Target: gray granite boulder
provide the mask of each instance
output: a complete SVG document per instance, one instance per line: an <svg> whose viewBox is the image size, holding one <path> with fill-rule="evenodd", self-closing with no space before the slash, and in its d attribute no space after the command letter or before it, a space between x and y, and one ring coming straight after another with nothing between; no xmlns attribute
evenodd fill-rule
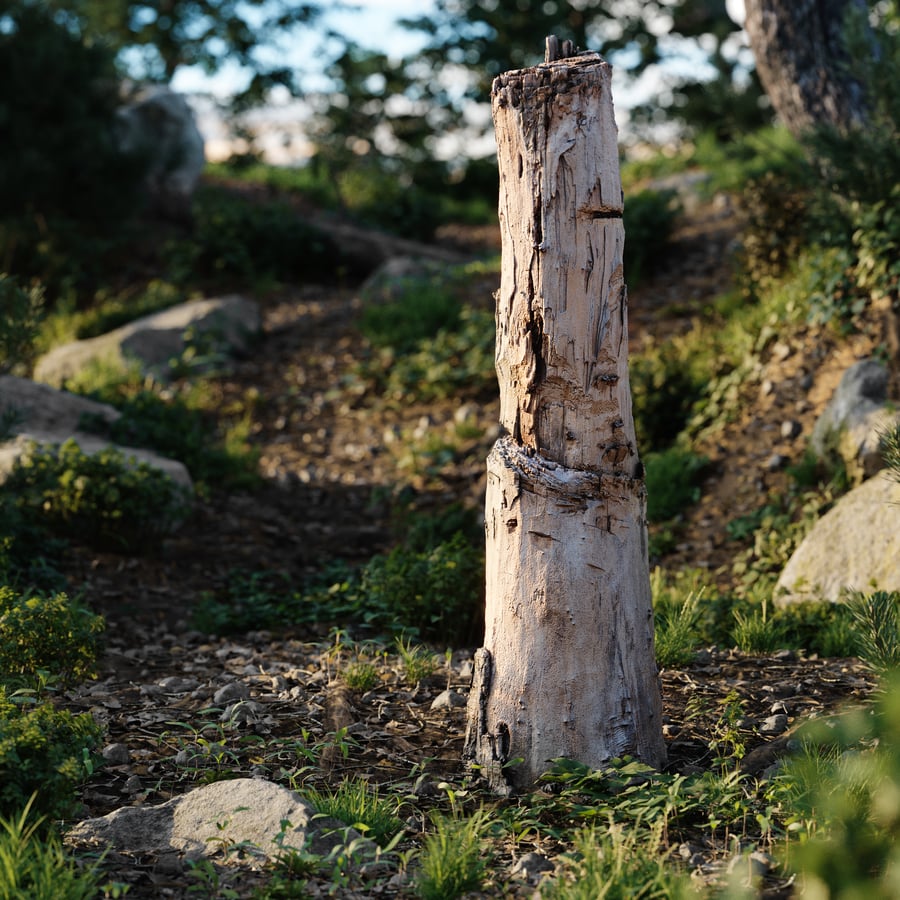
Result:
<svg viewBox="0 0 900 900"><path fill-rule="evenodd" d="M58 387L93 363L100 363L123 369L130 363L137 363L143 372L164 380L171 372L171 362L179 360L193 343L205 352L237 355L248 352L252 340L261 330L260 312L256 303L239 295L191 301L136 320L98 337L78 341L56 347L37 361L34 372L34 380Z"/></svg>
<svg viewBox="0 0 900 900"><path fill-rule="evenodd" d="M111 406L11 375L2 375L0 379L0 416L4 416L5 428L0 435L0 484L33 442L42 445L57 445L73 438L85 454L93 454L114 445L109 441L80 429L81 416L90 415L112 424L121 414ZM146 463L164 472L177 484L189 492L193 491L192 478L182 463L141 448L119 447L124 457Z"/></svg>
<svg viewBox="0 0 900 900"><path fill-rule="evenodd" d="M844 590L900 590L900 481L884 470L841 498L837 504L819 520L791 557L778 580L775 592L775 602L781 604L805 600L839 601Z"/></svg>
<svg viewBox="0 0 900 900"><path fill-rule="evenodd" d="M872 475L884 466L879 447L881 435L900 419L900 414L887 403L888 373L884 365L873 359L867 359L854 364L844 374L829 403L816 423L811 436L811 448L820 459L836 452L842 458L852 479L857 483Z"/></svg>
<svg viewBox="0 0 900 900"><path fill-rule="evenodd" d="M229 846L241 845L243 853L260 860L276 856L281 849L307 850L323 857L333 850L360 838L359 834L333 819L318 816L315 809L295 792L262 779L243 778L214 782L159 805L123 807L100 818L88 819L77 824L66 835L67 843L78 846L90 845L138 854L160 855L175 852L184 859L193 860L213 856Z"/></svg>

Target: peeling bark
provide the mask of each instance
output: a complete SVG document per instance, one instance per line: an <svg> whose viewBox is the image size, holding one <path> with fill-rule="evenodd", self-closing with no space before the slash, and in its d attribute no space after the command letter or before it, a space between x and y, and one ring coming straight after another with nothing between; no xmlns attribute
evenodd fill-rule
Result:
<svg viewBox="0 0 900 900"><path fill-rule="evenodd" d="M658 766L664 759L658 677L654 658L643 474L636 446L627 365L627 300L622 266L623 208L609 67L597 54L583 54L500 76L493 84L492 103L498 146L503 264L497 302L497 362L504 433L489 456L486 508L487 572L486 632L470 703L466 756L482 768L495 790L532 785L553 758L566 756L594 766L627 753Z"/></svg>

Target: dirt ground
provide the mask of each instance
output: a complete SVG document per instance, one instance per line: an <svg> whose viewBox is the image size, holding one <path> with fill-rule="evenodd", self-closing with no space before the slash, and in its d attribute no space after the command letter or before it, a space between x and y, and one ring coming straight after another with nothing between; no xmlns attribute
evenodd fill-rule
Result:
<svg viewBox="0 0 900 900"><path fill-rule="evenodd" d="M448 686L464 695L468 688L465 650L430 679L413 689L390 677L368 694L352 694L331 678L336 661L323 646L325 631L256 632L231 639L200 634L190 628L189 611L203 593L223 588L235 569L283 571L295 585L336 558L359 563L391 545L391 492L400 480L413 485L417 503L435 508L460 498L478 507L483 489L483 464L497 419L495 402L467 410L485 428L486 438L474 442L464 463L437 476L399 468L396 436L418 429L441 429L458 414L458 403L382 407L338 389L363 347L355 323L361 306L357 289L304 287L261 297L265 334L253 357L239 361L218 383L223 404L252 393L263 486L251 493L217 494L199 502L193 518L155 556L125 557L75 548L68 563L73 585L108 622L108 645L99 680L68 695L71 707L93 711L109 728L109 742L125 744L131 752L130 763L105 767L87 788L84 814L101 815L120 805L157 802L189 788L198 776L175 765L175 753L194 738L171 722L198 721L215 685L229 678L245 678L268 712L254 730L277 748L306 729L312 742L346 726L357 743L347 759L333 753L313 779L363 772L394 784L412 781L411 771L459 784L465 776L460 760L465 708L431 711L430 701ZM786 485L785 465L772 468L766 462L776 453L797 463L816 418L848 365L871 352L879 334L857 335L839 342L829 332L808 330L785 341L776 336L763 354L761 366L744 387L743 413L702 447L711 460L700 503L688 511L674 553L658 562L666 568L704 567L725 583L736 546L726 539L726 522L755 508ZM751 770L763 772L780 745L760 729L765 720L783 709L791 729L806 717L865 697L872 682L856 660L808 660L791 653L760 659L721 649L703 653L694 664L662 675L667 741L671 771L691 772L710 765L712 736L730 694L743 704L747 748ZM702 206L676 231L673 248L654 275L629 293L632 346L685 328L732 280L729 258L739 220L728 205L715 201ZM183 896L184 874L159 871L158 861L125 855L117 863L133 887L128 897ZM706 847L701 865L716 868L727 856L726 848ZM269 776L298 763L268 759L262 765ZM781 426L788 418L800 424L798 436L783 438ZM174 677L190 680L190 690L173 690ZM492 285L478 301L490 307ZM771 897L784 887L773 883Z"/></svg>

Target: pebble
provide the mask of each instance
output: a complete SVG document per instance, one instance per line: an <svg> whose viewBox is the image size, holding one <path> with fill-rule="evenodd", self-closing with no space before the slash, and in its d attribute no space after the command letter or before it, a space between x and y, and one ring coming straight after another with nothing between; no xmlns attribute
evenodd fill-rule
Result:
<svg viewBox="0 0 900 900"><path fill-rule="evenodd" d="M257 702L248 700L241 700L225 708L220 717L220 721L227 722L234 724L241 723L252 723L258 721L265 709L263 705Z"/></svg>
<svg viewBox="0 0 900 900"><path fill-rule="evenodd" d="M452 690L445 690L436 696L432 702L430 709L435 710L465 706L467 702L466 698L462 695Z"/></svg>
<svg viewBox="0 0 900 900"><path fill-rule="evenodd" d="M104 760L111 765L125 765L131 762L131 754L129 749L124 743L113 743L103 748L101 754Z"/></svg>
<svg viewBox="0 0 900 900"><path fill-rule="evenodd" d="M124 785L124 789L127 793L132 794L140 793L143 789L141 778L136 775L131 775L126 781Z"/></svg>
<svg viewBox="0 0 900 900"><path fill-rule="evenodd" d="M523 879L533 884L541 880L541 874L554 870L554 865L547 857L535 852L530 852L521 856L509 869L509 877L517 879Z"/></svg>
<svg viewBox="0 0 900 900"><path fill-rule="evenodd" d="M788 717L783 714L776 714L766 718L759 729L760 734L775 735L781 734L788 729Z"/></svg>
<svg viewBox="0 0 900 900"><path fill-rule="evenodd" d="M250 689L244 682L236 681L223 686L218 689L213 696L213 703L216 705L222 705L233 701L247 699L250 695Z"/></svg>
<svg viewBox="0 0 900 900"><path fill-rule="evenodd" d="M783 439L788 440L792 440L799 436L802 430L801 424L797 421L792 419L783 421L780 428L780 432Z"/></svg>
<svg viewBox="0 0 900 900"><path fill-rule="evenodd" d="M773 453L765 462L765 468L770 471L776 471L784 467L789 462L789 458L783 454Z"/></svg>

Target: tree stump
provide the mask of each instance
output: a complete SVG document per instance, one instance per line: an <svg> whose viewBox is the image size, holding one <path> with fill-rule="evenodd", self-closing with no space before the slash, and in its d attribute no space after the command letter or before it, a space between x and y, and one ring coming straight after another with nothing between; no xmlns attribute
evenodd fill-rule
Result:
<svg viewBox="0 0 900 900"><path fill-rule="evenodd" d="M500 793L532 785L555 757L571 757L594 767L628 753L655 767L664 762L659 681L654 655L643 471L636 448L627 365L627 304L622 262L624 236L617 142L608 64L594 53L553 61L497 77L492 88L492 108L498 146L503 269L497 299L497 359L503 433L489 456L486 507L486 629L484 647L477 652L464 754Z"/></svg>

